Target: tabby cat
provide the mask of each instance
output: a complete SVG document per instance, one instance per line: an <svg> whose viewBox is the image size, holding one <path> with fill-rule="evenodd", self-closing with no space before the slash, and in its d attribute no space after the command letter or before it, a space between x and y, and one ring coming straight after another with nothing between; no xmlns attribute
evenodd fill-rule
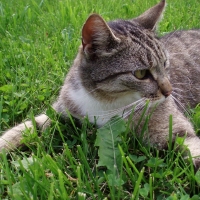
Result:
<svg viewBox="0 0 200 200"><path fill-rule="evenodd" d="M148 132L145 133L144 140L149 139L150 143L160 149L166 148L169 137L169 116L173 115L173 141L177 136L186 138L184 143L189 149L196 167L200 168L200 139L196 136L192 125L183 114L182 107L192 106L193 107L200 102L200 30L176 31L159 38L155 34L156 27L165 7L165 0L162 1L142 14L138 17L130 20L117 20L106 23L100 15L96 14L91 14L86 21L82 29L82 44L79 49L78 54L67 76L58 98L53 107L57 113L61 114L64 119L68 117L67 110L76 118L80 119L87 115L91 123L95 122L98 126L102 126L115 115L122 116L125 120L129 117L134 107L134 113L132 123L134 128L137 124L141 113L147 101L149 102L148 106L147 113L152 113L148 126ZM0 139L0 150L5 149L9 150L19 146L23 131L27 128L33 128L32 121L26 121L6 131ZM43 129L50 125L50 120L44 113L34 118L39 128ZM139 135L144 122L142 122L137 130L137 134Z"/></svg>

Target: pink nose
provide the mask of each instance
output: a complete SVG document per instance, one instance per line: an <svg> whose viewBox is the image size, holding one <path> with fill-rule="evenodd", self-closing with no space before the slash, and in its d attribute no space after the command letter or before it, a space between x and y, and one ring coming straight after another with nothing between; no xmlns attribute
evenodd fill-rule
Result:
<svg viewBox="0 0 200 200"><path fill-rule="evenodd" d="M163 77L159 79L158 80L158 85L160 89L162 94L166 97L167 97L171 94L172 90L172 87L168 79L169 78Z"/></svg>
<svg viewBox="0 0 200 200"><path fill-rule="evenodd" d="M164 96L167 97L171 94L172 90L168 91L164 91L166 92L162 91L161 91Z"/></svg>

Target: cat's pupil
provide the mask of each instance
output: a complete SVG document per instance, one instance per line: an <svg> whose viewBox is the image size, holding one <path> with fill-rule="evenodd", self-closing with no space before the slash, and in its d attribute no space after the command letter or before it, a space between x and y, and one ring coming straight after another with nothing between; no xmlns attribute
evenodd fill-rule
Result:
<svg viewBox="0 0 200 200"><path fill-rule="evenodd" d="M134 76L138 79L141 79L139 80L146 78L147 72L147 70L143 69L145 70L137 70L134 72Z"/></svg>

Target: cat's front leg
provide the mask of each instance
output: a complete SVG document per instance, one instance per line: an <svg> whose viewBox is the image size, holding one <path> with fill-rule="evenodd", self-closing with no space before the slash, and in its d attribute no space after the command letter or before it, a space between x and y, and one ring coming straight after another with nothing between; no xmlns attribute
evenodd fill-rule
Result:
<svg viewBox="0 0 200 200"><path fill-rule="evenodd" d="M150 119L148 128L148 132L150 143L160 149L165 149L167 146L168 141L169 143L169 119L171 115L172 117L172 142L176 142L175 141L177 137L181 137L185 138L183 145L187 146L188 151L189 150L193 160L195 168L198 169L200 168L200 140L196 135L193 127L191 123L183 114L177 107L177 106L174 101L170 96L166 101L159 105L153 113L151 118ZM188 154L185 156L188 157ZM186 151L183 153L187 153Z"/></svg>
<svg viewBox="0 0 200 200"><path fill-rule="evenodd" d="M4 150L9 151L14 149L20 146L21 145L21 141L23 134L23 132L27 129L29 129L31 133L32 131L33 133L34 126L31 120L28 120L6 131L0 138L0 153L4 148ZM50 120L47 115L43 114L39 115L40 116L35 117L35 120L36 126L42 130L46 128L51 124Z"/></svg>
<svg viewBox="0 0 200 200"><path fill-rule="evenodd" d="M184 145L187 146L187 147L189 150L192 157L195 168L198 169L200 168L200 140L197 136L193 135L194 136L188 136L185 138Z"/></svg>

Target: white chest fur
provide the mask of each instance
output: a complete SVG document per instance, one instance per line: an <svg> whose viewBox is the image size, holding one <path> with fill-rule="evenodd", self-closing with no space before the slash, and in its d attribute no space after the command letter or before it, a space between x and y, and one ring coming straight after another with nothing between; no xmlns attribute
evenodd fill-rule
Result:
<svg viewBox="0 0 200 200"><path fill-rule="evenodd" d="M81 110L81 115L84 116L88 116L89 119L92 124L96 121L97 126L102 126L114 116L119 115L117 116L122 116L125 112L125 110L130 110L130 113L133 107L132 103L141 99L141 97L138 93L126 94L122 95L113 102L100 101L94 97L82 87L79 87L81 88L77 90L73 90L69 91L70 98L72 99L75 104L79 106L79 110ZM130 108L126 108L130 105L131 104Z"/></svg>

